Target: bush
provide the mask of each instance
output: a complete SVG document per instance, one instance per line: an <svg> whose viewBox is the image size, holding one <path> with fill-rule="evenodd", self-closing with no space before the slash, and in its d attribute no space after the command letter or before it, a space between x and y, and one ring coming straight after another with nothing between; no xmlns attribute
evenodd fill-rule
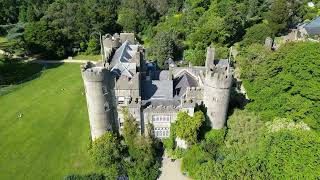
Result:
<svg viewBox="0 0 320 180"><path fill-rule="evenodd" d="M64 179L65 180L104 180L106 179L103 175L99 174L92 173L94 174L80 175L74 174L65 176Z"/></svg>

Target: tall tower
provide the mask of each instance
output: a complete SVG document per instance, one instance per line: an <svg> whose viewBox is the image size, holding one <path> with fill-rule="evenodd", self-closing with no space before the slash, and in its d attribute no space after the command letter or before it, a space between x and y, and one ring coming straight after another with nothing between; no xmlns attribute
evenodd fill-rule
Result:
<svg viewBox="0 0 320 180"><path fill-rule="evenodd" d="M82 66L82 76L84 83L88 111L90 124L91 135L92 141L101 136L107 131L112 131L112 125L110 109L110 101L108 96L110 96L109 88L108 84L109 84L108 76L110 76L110 72L107 68L101 67L94 67L94 65L90 63L86 63L88 64Z"/></svg>
<svg viewBox="0 0 320 180"><path fill-rule="evenodd" d="M233 70L230 66L229 60L221 60L217 62L214 61L214 57L215 51L214 49L209 47L207 50L206 65L206 75L204 83L204 94L203 99L207 109L207 116L209 117L211 124L212 129L220 129L224 127L226 123L227 114L228 112L228 108L230 97L230 90L232 85L233 77Z"/></svg>

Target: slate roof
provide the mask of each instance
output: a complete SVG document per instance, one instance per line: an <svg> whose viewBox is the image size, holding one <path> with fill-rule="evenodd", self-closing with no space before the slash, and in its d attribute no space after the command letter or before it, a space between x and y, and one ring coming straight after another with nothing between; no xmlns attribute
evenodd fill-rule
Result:
<svg viewBox="0 0 320 180"><path fill-rule="evenodd" d="M161 71L151 71L150 73L152 80L167 80L171 77L169 77L170 75L169 71L165 70Z"/></svg>
<svg viewBox="0 0 320 180"><path fill-rule="evenodd" d="M316 35L320 35L320 17L317 18L310 22L304 25L303 26L309 35L313 36Z"/></svg>
<svg viewBox="0 0 320 180"><path fill-rule="evenodd" d="M118 76L124 75L128 77L132 78L135 73L136 67L136 63L134 63L133 64L132 59L134 55L137 51L138 47L137 45L131 45L129 41L125 41L116 51L110 63L112 68L111 71L114 74Z"/></svg>
<svg viewBox="0 0 320 180"><path fill-rule="evenodd" d="M175 95L180 97L186 93L188 87L198 87L199 85L196 79L191 75L188 72L184 72L181 76L174 79L174 95Z"/></svg>
<svg viewBox="0 0 320 180"><path fill-rule="evenodd" d="M141 86L142 94L141 92L142 98L143 100L154 99L173 99L173 81L171 80L155 80L151 81L142 81L142 88Z"/></svg>
<svg viewBox="0 0 320 180"><path fill-rule="evenodd" d="M148 100L142 100L142 106L148 107L146 106L151 106L151 105L156 107L159 106L172 106L176 107L180 105L182 103L178 100L174 99L163 100L165 99L160 100L162 99L157 99L155 100L152 99Z"/></svg>

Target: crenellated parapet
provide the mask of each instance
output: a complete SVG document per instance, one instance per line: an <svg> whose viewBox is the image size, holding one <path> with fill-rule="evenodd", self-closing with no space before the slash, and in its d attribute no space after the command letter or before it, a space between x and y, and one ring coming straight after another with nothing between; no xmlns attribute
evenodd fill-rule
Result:
<svg viewBox="0 0 320 180"><path fill-rule="evenodd" d="M230 93L233 81L233 75L234 71L230 64L229 60L223 60L215 61L214 56L214 48L208 48L207 50L206 69L206 73L204 78L204 82L203 101L207 109L207 115L209 118L211 123L211 127L215 129L220 129L224 127L226 123L227 116L230 97Z"/></svg>
<svg viewBox="0 0 320 180"><path fill-rule="evenodd" d="M83 78L85 81L94 82L101 82L105 80L106 76L106 75L108 72L108 70L103 68L104 67L91 67L93 68L86 69L82 69L82 74Z"/></svg>
<svg viewBox="0 0 320 180"><path fill-rule="evenodd" d="M111 131L113 122L111 116L110 112L112 107L112 103L110 100L110 95L111 95L108 83L110 79L109 77L110 75L109 70L103 67L95 67L92 63L87 63L81 67L82 72L82 76L84 83L89 119L91 132L91 136L92 140L96 139L103 135L107 131Z"/></svg>
<svg viewBox="0 0 320 180"><path fill-rule="evenodd" d="M206 85L214 88L227 89L231 87L233 80L233 69L232 69L229 67L224 68L214 67L215 68L206 73L205 82Z"/></svg>

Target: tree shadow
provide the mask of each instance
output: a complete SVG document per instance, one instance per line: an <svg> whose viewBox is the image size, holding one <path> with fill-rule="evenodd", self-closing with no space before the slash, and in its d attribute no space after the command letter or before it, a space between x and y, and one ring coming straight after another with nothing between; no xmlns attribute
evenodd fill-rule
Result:
<svg viewBox="0 0 320 180"><path fill-rule="evenodd" d="M228 116L232 115L235 110L235 109L239 109L243 110L245 107L250 101L250 100L246 98L245 94L241 93L240 88L242 84L242 82L241 81L237 81L233 84L235 85L231 88L230 97L228 112Z"/></svg>
<svg viewBox="0 0 320 180"><path fill-rule="evenodd" d="M40 77L45 70L59 67L63 63L57 64L46 64L30 63L26 63L18 59L0 59L0 85L4 86L7 85L16 85L24 83Z"/></svg>
<svg viewBox="0 0 320 180"><path fill-rule="evenodd" d="M203 140L205 138L205 134L211 130L212 129L211 126L211 122L207 114L207 106L206 108L203 102L200 103L202 104L196 104L195 109L194 107L194 112L201 111L202 111L205 117L205 121L204 122L200 128L200 130L198 136L198 140Z"/></svg>

